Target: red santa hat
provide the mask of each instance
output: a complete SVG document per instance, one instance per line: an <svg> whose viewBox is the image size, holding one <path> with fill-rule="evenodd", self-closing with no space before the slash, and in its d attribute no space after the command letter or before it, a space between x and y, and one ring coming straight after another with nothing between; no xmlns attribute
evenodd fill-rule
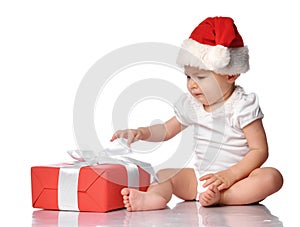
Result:
<svg viewBox="0 0 300 227"><path fill-rule="evenodd" d="M190 35L189 39L183 41L182 48L179 53L177 60L177 63L181 66L187 65L206 70L210 70L223 75L236 75L248 71L249 67L249 58L247 46L244 46L243 40L236 27L232 18L226 17L211 17L206 19L198 25Z"/></svg>

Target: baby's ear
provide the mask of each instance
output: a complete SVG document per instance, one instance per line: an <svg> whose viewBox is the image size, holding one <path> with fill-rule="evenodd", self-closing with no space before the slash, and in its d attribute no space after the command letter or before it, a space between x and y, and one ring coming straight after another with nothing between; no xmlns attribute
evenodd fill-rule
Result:
<svg viewBox="0 0 300 227"><path fill-rule="evenodd" d="M230 83L234 83L235 81L239 76L240 75L227 75L226 78L227 78L227 82Z"/></svg>

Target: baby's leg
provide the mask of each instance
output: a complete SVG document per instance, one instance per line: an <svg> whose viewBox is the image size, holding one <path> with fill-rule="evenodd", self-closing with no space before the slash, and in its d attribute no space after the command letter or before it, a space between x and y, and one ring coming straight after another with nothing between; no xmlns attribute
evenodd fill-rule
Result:
<svg viewBox="0 0 300 227"><path fill-rule="evenodd" d="M141 192L134 189L125 188L120 192L123 196L124 201L124 205L128 211L151 210L161 209L165 208L167 204L170 200L173 193L180 198L187 200L191 200L196 198L197 192L197 180L193 169L189 168L186 168L181 170L175 169L165 169L158 172L158 176L161 182L162 183L154 183L148 187L147 192Z"/></svg>
<svg viewBox="0 0 300 227"><path fill-rule="evenodd" d="M220 203L226 205L238 205L255 203L260 201L279 190L282 186L283 182L283 179L279 171L273 168L258 168L253 171L249 176L239 181L233 185L228 189L221 192Z"/></svg>

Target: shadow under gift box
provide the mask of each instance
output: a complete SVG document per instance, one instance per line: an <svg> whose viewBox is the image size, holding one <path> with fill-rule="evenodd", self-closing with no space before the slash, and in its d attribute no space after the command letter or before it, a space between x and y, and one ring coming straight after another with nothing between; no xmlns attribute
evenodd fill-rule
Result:
<svg viewBox="0 0 300 227"><path fill-rule="evenodd" d="M118 164L100 164L102 165L97 165L82 167L81 168L79 173L77 194L79 211L102 212L118 209L124 207L123 198L120 192L123 188L128 186L128 174L125 166ZM69 164L58 164L60 165L38 166L31 167L32 204L33 208L38 208L54 210L59 210L58 199L58 187L60 167L66 166ZM139 176L139 191L146 191L150 183L150 176L148 173L138 166Z"/></svg>

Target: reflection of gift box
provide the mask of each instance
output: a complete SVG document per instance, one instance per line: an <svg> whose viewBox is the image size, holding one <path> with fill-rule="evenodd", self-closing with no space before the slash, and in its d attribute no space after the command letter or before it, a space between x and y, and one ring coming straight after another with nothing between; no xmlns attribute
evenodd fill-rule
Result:
<svg viewBox="0 0 300 227"><path fill-rule="evenodd" d="M75 187L74 184L73 176L67 174L64 178L65 180L60 179L62 170L68 169L72 171L74 165L64 165L36 166L31 168L32 198L32 204L34 208L39 208L57 210L74 210L85 211L104 212L124 207L122 195L120 193L123 187L128 187L128 178L139 178L137 179L133 179L138 185L139 190L145 191L150 182L150 175L141 168L135 166L137 171L132 176L132 171L128 171L126 166L119 164L100 164L102 165L85 166L80 168L74 167L75 171L78 176ZM69 204L71 199L71 208L68 208L65 204L69 202ZM75 198L70 198L75 189ZM61 182L66 180L71 182Z"/></svg>
<svg viewBox="0 0 300 227"><path fill-rule="evenodd" d="M100 213L98 212L76 212L44 210L37 210L32 213L32 227L51 227L55 226L62 227L85 227L90 226L88 227L95 226L119 226L126 222L128 218L128 214L125 209L124 209L113 212ZM140 222L144 220L143 218Z"/></svg>

